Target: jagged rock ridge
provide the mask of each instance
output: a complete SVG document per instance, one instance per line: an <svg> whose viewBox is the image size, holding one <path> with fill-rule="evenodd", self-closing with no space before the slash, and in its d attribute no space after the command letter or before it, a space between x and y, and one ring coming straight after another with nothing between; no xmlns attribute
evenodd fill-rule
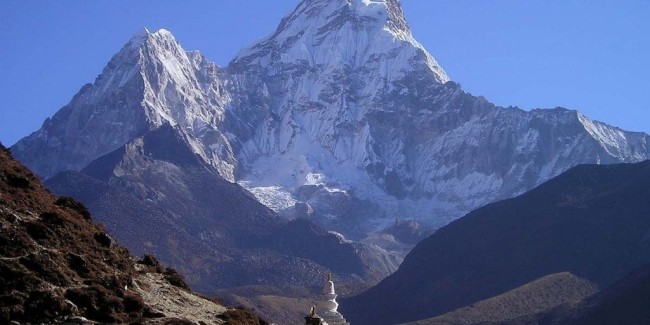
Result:
<svg viewBox="0 0 650 325"><path fill-rule="evenodd" d="M561 109L524 111L516 108L502 108L467 93L450 80L438 63L413 37L397 0L304 0L282 22L273 34L242 52L224 69L212 64L196 52L186 52L165 29L151 34L147 30L134 37L111 61L93 85L85 86L74 99L36 132L13 146L17 157L47 179L64 170L80 170L99 157L166 123L179 128L194 153L226 180L238 182L252 192L265 205L291 216L312 216L328 227L358 238L393 221L395 217L418 218L438 227L481 205L524 192L579 163L637 162L649 158L648 134L624 131L592 120L575 111Z"/></svg>

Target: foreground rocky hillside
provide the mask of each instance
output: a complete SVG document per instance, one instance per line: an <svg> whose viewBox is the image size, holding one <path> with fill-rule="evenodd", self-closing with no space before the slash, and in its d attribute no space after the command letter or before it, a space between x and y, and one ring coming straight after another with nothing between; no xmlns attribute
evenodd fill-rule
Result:
<svg viewBox="0 0 650 325"><path fill-rule="evenodd" d="M650 202L647 198L650 188L650 161L636 164L600 165L584 165L574 168L531 191L516 198L498 202L477 210L439 230L433 235L419 243L408 255L398 271L365 293L341 302L341 309L352 322L366 324L392 324L428 318L470 305L486 306L477 302L499 295L550 275L568 272L582 281L571 281L572 285L586 281L601 290L612 285L636 269L650 262ZM606 300L594 315L608 314L607 308L625 310L622 303L609 305ZM632 295L643 295L644 282L639 282L641 286L627 286L627 292ZM541 289L537 294L543 298L549 293ZM513 319L522 316L508 310ZM620 301L634 301L623 295ZM607 300L620 296L612 293Z"/></svg>
<svg viewBox="0 0 650 325"><path fill-rule="evenodd" d="M215 302L199 296L189 291L181 275L172 269L162 267L155 258L148 256L137 262L129 252L110 237L104 228L95 224L85 207L69 197L54 198L32 173L13 159L9 151L0 145L0 323L7 324L11 321L30 323L76 323L80 322L166 324L266 324L249 311L229 309Z"/></svg>

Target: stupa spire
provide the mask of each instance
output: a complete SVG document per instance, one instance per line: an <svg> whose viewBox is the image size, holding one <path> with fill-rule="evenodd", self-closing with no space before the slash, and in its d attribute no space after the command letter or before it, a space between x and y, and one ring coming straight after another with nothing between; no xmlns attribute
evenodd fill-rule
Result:
<svg viewBox="0 0 650 325"><path fill-rule="evenodd" d="M318 312L327 325L350 325L345 319L342 314L337 311L339 305L336 301L337 294L336 293L332 275L331 273L327 275L327 280L324 285L321 295L321 303L320 301Z"/></svg>

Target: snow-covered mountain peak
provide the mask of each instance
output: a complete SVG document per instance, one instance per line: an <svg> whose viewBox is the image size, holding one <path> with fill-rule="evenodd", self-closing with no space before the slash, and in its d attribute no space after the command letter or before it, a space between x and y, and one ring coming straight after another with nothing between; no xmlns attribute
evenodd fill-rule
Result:
<svg viewBox="0 0 650 325"><path fill-rule="evenodd" d="M183 51L179 43L171 32L165 29L160 29L153 33L149 33L147 39L147 45L152 46L162 46L165 48L177 48Z"/></svg>
<svg viewBox="0 0 650 325"><path fill-rule="evenodd" d="M148 29L144 28L134 35L122 48L118 53L114 55L109 63L95 81L94 86L95 94L100 95L104 93L106 89L113 87L121 88L127 85L133 78L140 79L146 76L141 72L144 66L176 57L181 57L186 56L184 51L180 45L169 31L161 29L151 34Z"/></svg>
<svg viewBox="0 0 650 325"><path fill-rule="evenodd" d="M218 67L204 58L198 51L186 52L169 30L161 29L153 33L150 33L139 49L139 61L135 68L142 81L142 105L150 128L156 128L166 124L176 126L186 134L193 151L218 170L221 176L229 180L234 180L234 166L232 150L224 135L219 130L218 124L222 122L226 104L230 99L223 91L223 84L217 75Z"/></svg>
<svg viewBox="0 0 650 325"><path fill-rule="evenodd" d="M144 132L168 124L192 134L192 150L214 166L228 179L232 179L233 167L231 162L224 164L218 156L232 156L227 144L216 146L221 150L214 154L208 146L224 142L223 135L216 131L216 123L222 120L223 110L227 97L222 95L220 82L217 76L217 67L203 58L198 52L187 53L170 32L162 29L152 33L144 29L130 39L110 61L92 84L85 85L68 105L55 114L31 139L26 139L16 146L30 146L29 142L46 141L52 149L48 154L55 164L40 163L41 158L36 158L33 168L44 177L50 177L63 170L79 170L91 161L118 148ZM209 144L203 143L204 136L210 138Z"/></svg>
<svg viewBox="0 0 650 325"><path fill-rule="evenodd" d="M230 65L222 69L207 60L198 52L186 52L168 30L139 32L114 56L93 84L85 85L70 103L44 124L42 129L13 146L16 156L45 178L67 169L80 170L97 158L125 145L144 133L168 124L180 132L192 150L226 180L243 184L264 203L284 213L312 213L328 223L350 222L346 217L392 220L396 217L435 218L431 224L441 225L469 210L492 201L521 193L579 163L607 163L639 161L650 157L650 139L647 134L622 131L565 109L525 111L499 108L484 99L463 92L459 85L452 83L433 57L413 38L398 0L304 0L284 19L274 33L242 52ZM383 227L383 221L372 226Z"/></svg>
<svg viewBox="0 0 650 325"><path fill-rule="evenodd" d="M400 4L398 0L383 0L379 1L363 0L349 0L350 5L353 9L356 16L374 20L384 25L382 26L405 41L408 36L411 36L411 31L406 21Z"/></svg>
<svg viewBox="0 0 650 325"><path fill-rule="evenodd" d="M293 12L284 18L274 33L251 47L240 52L233 62L231 66L247 69L252 66L259 66L272 72L292 66L308 67L320 72L333 71L375 70L388 82L398 79L405 73L422 67L432 72L437 82L444 83L450 79L433 57L413 38L398 0L373 1L367 0L305 0L299 4Z"/></svg>
<svg viewBox="0 0 650 325"><path fill-rule="evenodd" d="M150 35L150 34L149 30L145 27L144 27L132 36L132 37L127 44L131 48L139 48L147 40Z"/></svg>
<svg viewBox="0 0 650 325"><path fill-rule="evenodd" d="M167 123L184 127L191 127L194 121L198 119L208 121L214 113L208 112L207 108L199 109L204 103L207 92L214 91L212 86L216 79L214 75L206 76L215 70L216 66L206 61L199 52L186 52L170 31L162 29L152 33L145 28L134 36L111 60L93 86L98 98L105 94L107 89L124 88L129 88L135 98L140 98L140 104L144 108L147 119L152 127L157 127Z"/></svg>
<svg viewBox="0 0 650 325"><path fill-rule="evenodd" d="M157 44L161 44L161 41L165 41L171 43L178 43L175 38L171 32L165 29L160 29L152 33L145 27L134 34L124 47L123 50L136 50L146 45L151 46L156 46Z"/></svg>

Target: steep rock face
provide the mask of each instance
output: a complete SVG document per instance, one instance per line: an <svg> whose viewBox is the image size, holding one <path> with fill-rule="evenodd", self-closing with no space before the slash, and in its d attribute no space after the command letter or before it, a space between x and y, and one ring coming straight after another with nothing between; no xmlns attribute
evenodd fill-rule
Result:
<svg viewBox="0 0 650 325"><path fill-rule="evenodd" d="M248 49L242 51L226 70L232 81L236 119L250 125L247 132L235 132L243 148L237 152L242 169L239 180L264 203L276 210L288 209L297 200L312 205L314 215L333 228L355 235L355 227L345 220L330 222L327 215L350 219L350 215L362 215L364 219L403 216L428 219L435 226L440 226L481 205L521 193L579 163L637 162L648 158L648 138L647 134L627 132L590 120L577 112L564 109L524 111L497 107L483 99L469 95L453 82L425 49L414 40L397 1L303 1L280 25L275 33ZM325 200L333 191L344 197L337 201L360 200L367 203L348 212ZM303 190L314 186L322 187L320 191ZM361 227L360 234L369 231L368 227Z"/></svg>
<svg viewBox="0 0 650 325"><path fill-rule="evenodd" d="M393 324L427 318L498 295L544 276L560 272L569 272L604 288L614 283L633 270L650 262L650 220L647 216L650 211L650 201L646 200L650 181L650 161L636 164L598 165L578 166L530 191L518 197L485 206L446 226L418 244L407 256L399 270L365 293L341 302L342 309L351 322L367 324Z"/></svg>
<svg viewBox="0 0 650 325"><path fill-rule="evenodd" d="M239 156L247 168L242 173L242 183L256 194L266 194L259 190L273 184L281 184L281 192L289 192L295 200L296 190L305 185L317 185L341 192L353 189L362 194L362 198L384 196L381 186L387 169L403 163L401 139L385 142L375 135L391 137L377 123L373 114L388 110L385 95L395 90L395 83L408 78L438 88L449 78L426 50L414 40L397 1L303 1L280 25L274 34L252 47L243 51L232 61L227 70L234 80L233 84L243 84L242 96L235 96L238 116L252 125L250 134L238 136L243 145ZM249 85L262 85L252 91ZM397 180L397 175L391 174L392 180Z"/></svg>
<svg viewBox="0 0 650 325"><path fill-rule="evenodd" d="M561 109L524 111L516 108L502 108L466 93L449 78L437 62L413 37L397 0L304 0L281 23L273 34L242 52L224 69L208 62L197 52L185 52L167 30L136 35L112 60L93 85L85 86L73 100L35 133L13 146L16 156L46 178L64 170L80 170L99 157L166 123L178 127L193 151L224 179L242 184L262 203L283 215L310 215L327 227L358 238L374 230L382 229L396 217L423 219L430 226L439 227L484 204L521 193L580 163L636 162L649 158L648 134L628 132L589 119L575 111Z"/></svg>

